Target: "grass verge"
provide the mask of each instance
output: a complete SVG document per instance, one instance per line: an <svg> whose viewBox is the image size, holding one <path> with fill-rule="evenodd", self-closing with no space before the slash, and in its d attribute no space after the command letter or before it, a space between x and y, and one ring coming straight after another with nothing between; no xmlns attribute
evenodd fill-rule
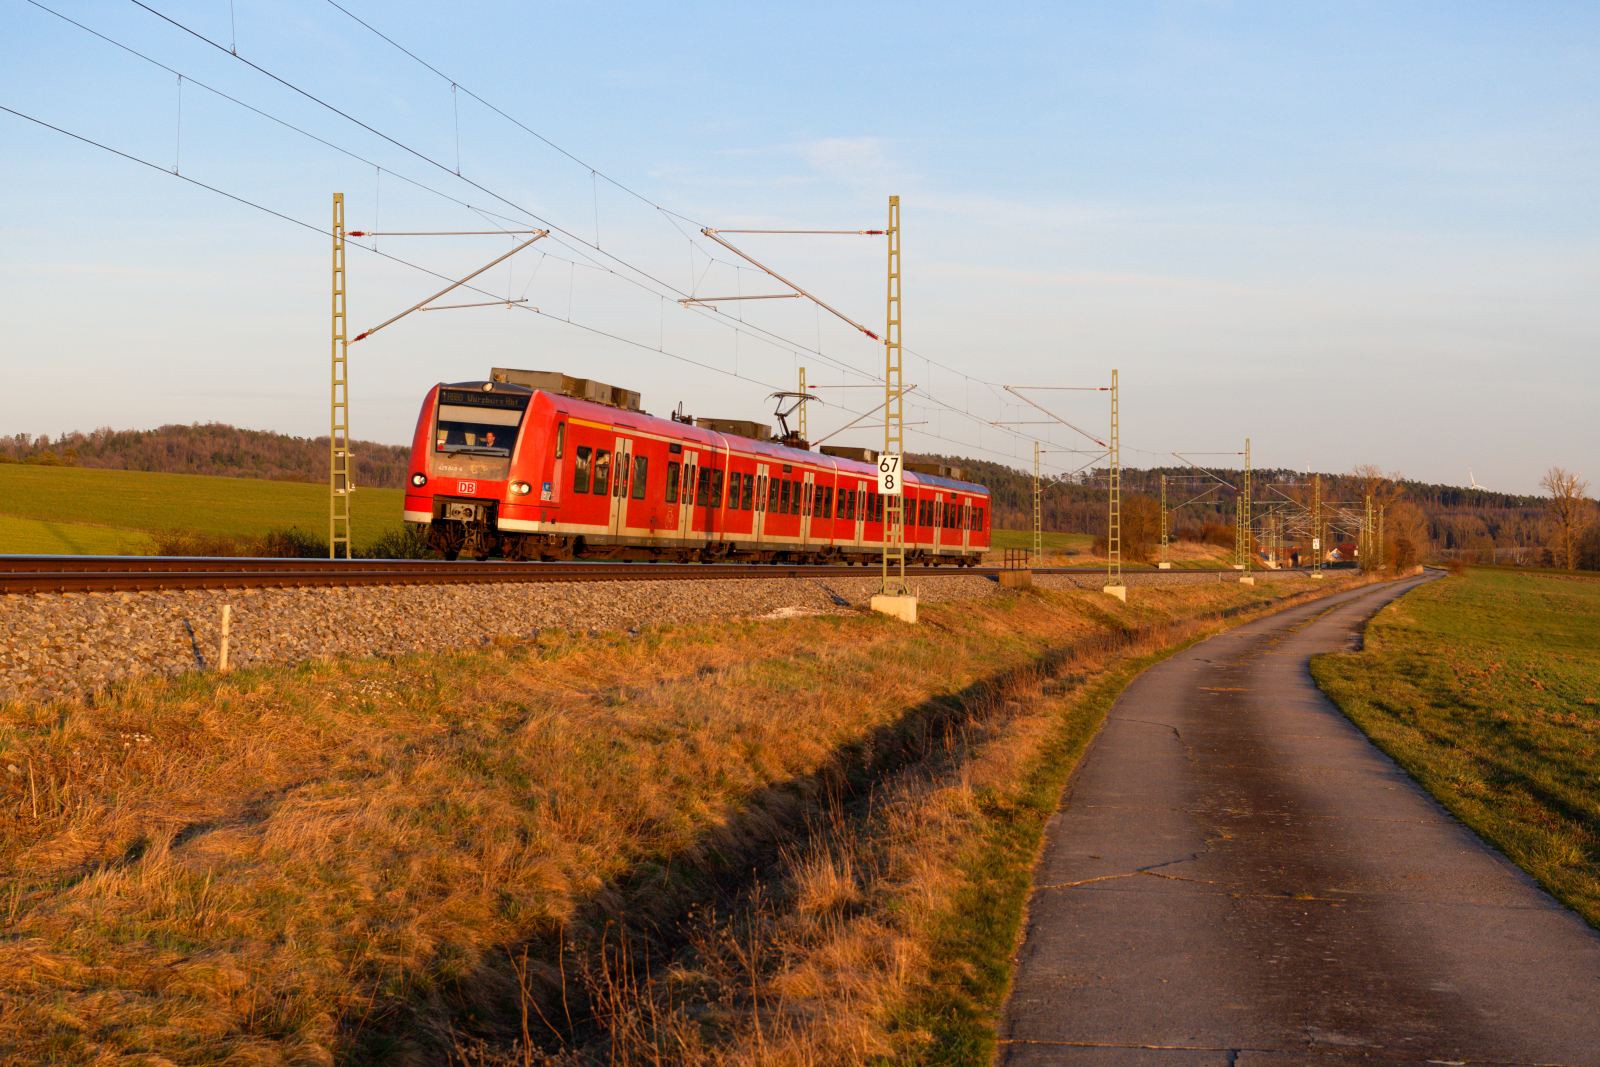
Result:
<svg viewBox="0 0 1600 1067"><path fill-rule="evenodd" d="M0 515L0 553L12 554L63 555L143 555L151 545L151 538L146 532L77 523L51 522Z"/></svg>
<svg viewBox="0 0 1600 1067"><path fill-rule="evenodd" d="M1541 575L1498 568L1469 568L1465 574L1424 585L1380 611L1368 625L1363 650L1316 657L1311 668L1317 683L1368 735L1449 810L1596 927L1600 928L1600 745L1600 581L1564 574Z"/></svg>
<svg viewBox="0 0 1600 1067"><path fill-rule="evenodd" d="M1039 832L1080 746L1140 657L1319 589L1227 585L1137 591L1127 606L1095 593L1037 592L925 607L917 628L865 614L649 630L638 636L557 634L471 651L132 683L87 706L0 707L0 1051L17 1061L87 1063L131 1055L168 1063L860 1063L875 1057L974 1062L991 1034Z"/></svg>

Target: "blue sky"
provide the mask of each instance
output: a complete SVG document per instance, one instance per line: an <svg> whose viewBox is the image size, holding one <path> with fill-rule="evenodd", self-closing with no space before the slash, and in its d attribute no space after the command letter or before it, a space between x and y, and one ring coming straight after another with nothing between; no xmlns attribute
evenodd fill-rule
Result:
<svg viewBox="0 0 1600 1067"><path fill-rule="evenodd" d="M1150 465L1167 452L1235 450L1251 437L1256 465L1340 470L1363 462L1433 480L1528 492L1551 463L1598 474L1595 359L1600 340L1599 8L1591 4L1308 4L800 5L344 4L445 75L433 73L322 0L146 0L218 48L133 3L44 0L49 7L185 75L187 82L23 0L0 0L0 104L314 226L326 227L332 191L345 192L352 229L481 230L547 220L558 232L481 279L495 296L525 297L540 313L491 307L416 314L353 348L353 429L358 437L405 442L428 384L479 377L493 364L558 369L639 389L650 411L769 419L768 391L791 386L798 366L826 385L864 383L882 362L878 347L807 303L782 299L684 310L676 296L781 291L697 234L696 228L878 228L890 193L903 197L906 372L928 398L913 410L917 449L1031 462L1032 429L989 425L1025 417L998 385L1100 385L1119 369L1126 465ZM3 390L0 431L40 433L210 420L308 435L327 432L328 238L313 231L0 112ZM747 251L877 331L884 319L882 238L747 236ZM444 284L391 258L351 249L349 308L356 329L373 325ZM454 278L511 247L495 237L379 238L377 251ZM872 390L828 390L810 416L814 438L852 419ZM1104 436L1102 395L1050 396L1066 419ZM386 136L367 130L228 55L238 54ZM333 144L347 155L219 97L196 80ZM541 141L451 86L451 78L538 133ZM869 445L882 431L856 430L834 440ZM1088 443L1056 428L1056 446Z"/></svg>

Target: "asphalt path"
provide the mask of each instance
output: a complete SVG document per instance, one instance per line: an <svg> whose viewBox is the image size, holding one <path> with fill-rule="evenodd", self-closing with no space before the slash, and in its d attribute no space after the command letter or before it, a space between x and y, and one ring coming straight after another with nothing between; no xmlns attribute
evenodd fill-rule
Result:
<svg viewBox="0 0 1600 1067"><path fill-rule="evenodd" d="M1311 655L1353 646L1370 614L1426 578L1343 592L1220 634L1146 671L1122 694L1076 772L1050 827L1001 1030L1000 1063L1012 1067L1070 1064L1175 1067L1454 1063L1600 1065L1600 936L1454 819L1360 733L1315 686L1307 668Z"/></svg>

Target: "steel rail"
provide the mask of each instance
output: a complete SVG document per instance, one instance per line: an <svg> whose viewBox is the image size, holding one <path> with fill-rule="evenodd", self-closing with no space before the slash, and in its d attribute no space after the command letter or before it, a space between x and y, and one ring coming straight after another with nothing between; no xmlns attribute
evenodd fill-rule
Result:
<svg viewBox="0 0 1600 1067"><path fill-rule="evenodd" d="M17 556L0 558L0 594L171 591L211 589L574 582L764 579L769 578L838 578L870 575L869 565L652 563L645 562L535 563L296 559L216 557L97 557ZM993 578L1003 571L998 567L947 568L923 567L926 577L957 573ZM1035 568L1038 574L1093 573L1097 568ZM1231 568L1193 569L1170 573L1231 573Z"/></svg>

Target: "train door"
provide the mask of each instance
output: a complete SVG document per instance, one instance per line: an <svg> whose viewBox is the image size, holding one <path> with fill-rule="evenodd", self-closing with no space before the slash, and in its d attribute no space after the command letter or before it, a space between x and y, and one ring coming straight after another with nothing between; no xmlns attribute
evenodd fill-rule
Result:
<svg viewBox="0 0 1600 1067"><path fill-rule="evenodd" d="M752 536L758 543L764 541L767 510L766 488L768 484L769 468L767 464L758 463L754 491L752 523Z"/></svg>
<svg viewBox="0 0 1600 1067"><path fill-rule="evenodd" d="M869 500L867 492L867 484L859 481L854 489L856 496L855 520L853 539L857 546L864 544L866 515L866 510Z"/></svg>
<svg viewBox="0 0 1600 1067"><path fill-rule="evenodd" d="M971 520L973 508L968 497L960 506L961 543L964 552L970 548L971 538Z"/></svg>
<svg viewBox="0 0 1600 1067"><path fill-rule="evenodd" d="M814 505L815 477L814 472L803 472L803 479L800 485L801 499L800 543L802 547L809 546L814 540L812 533L812 517L816 509Z"/></svg>
<svg viewBox="0 0 1600 1067"><path fill-rule="evenodd" d="M698 453L685 448L682 454L682 475L678 489L679 497L678 518L678 538L686 540L693 535L694 494L698 463Z"/></svg>
<svg viewBox="0 0 1600 1067"><path fill-rule="evenodd" d="M627 514L628 496L631 479L633 440L620 436L615 438L612 465L610 513L608 529L613 536L624 535L627 525Z"/></svg>

